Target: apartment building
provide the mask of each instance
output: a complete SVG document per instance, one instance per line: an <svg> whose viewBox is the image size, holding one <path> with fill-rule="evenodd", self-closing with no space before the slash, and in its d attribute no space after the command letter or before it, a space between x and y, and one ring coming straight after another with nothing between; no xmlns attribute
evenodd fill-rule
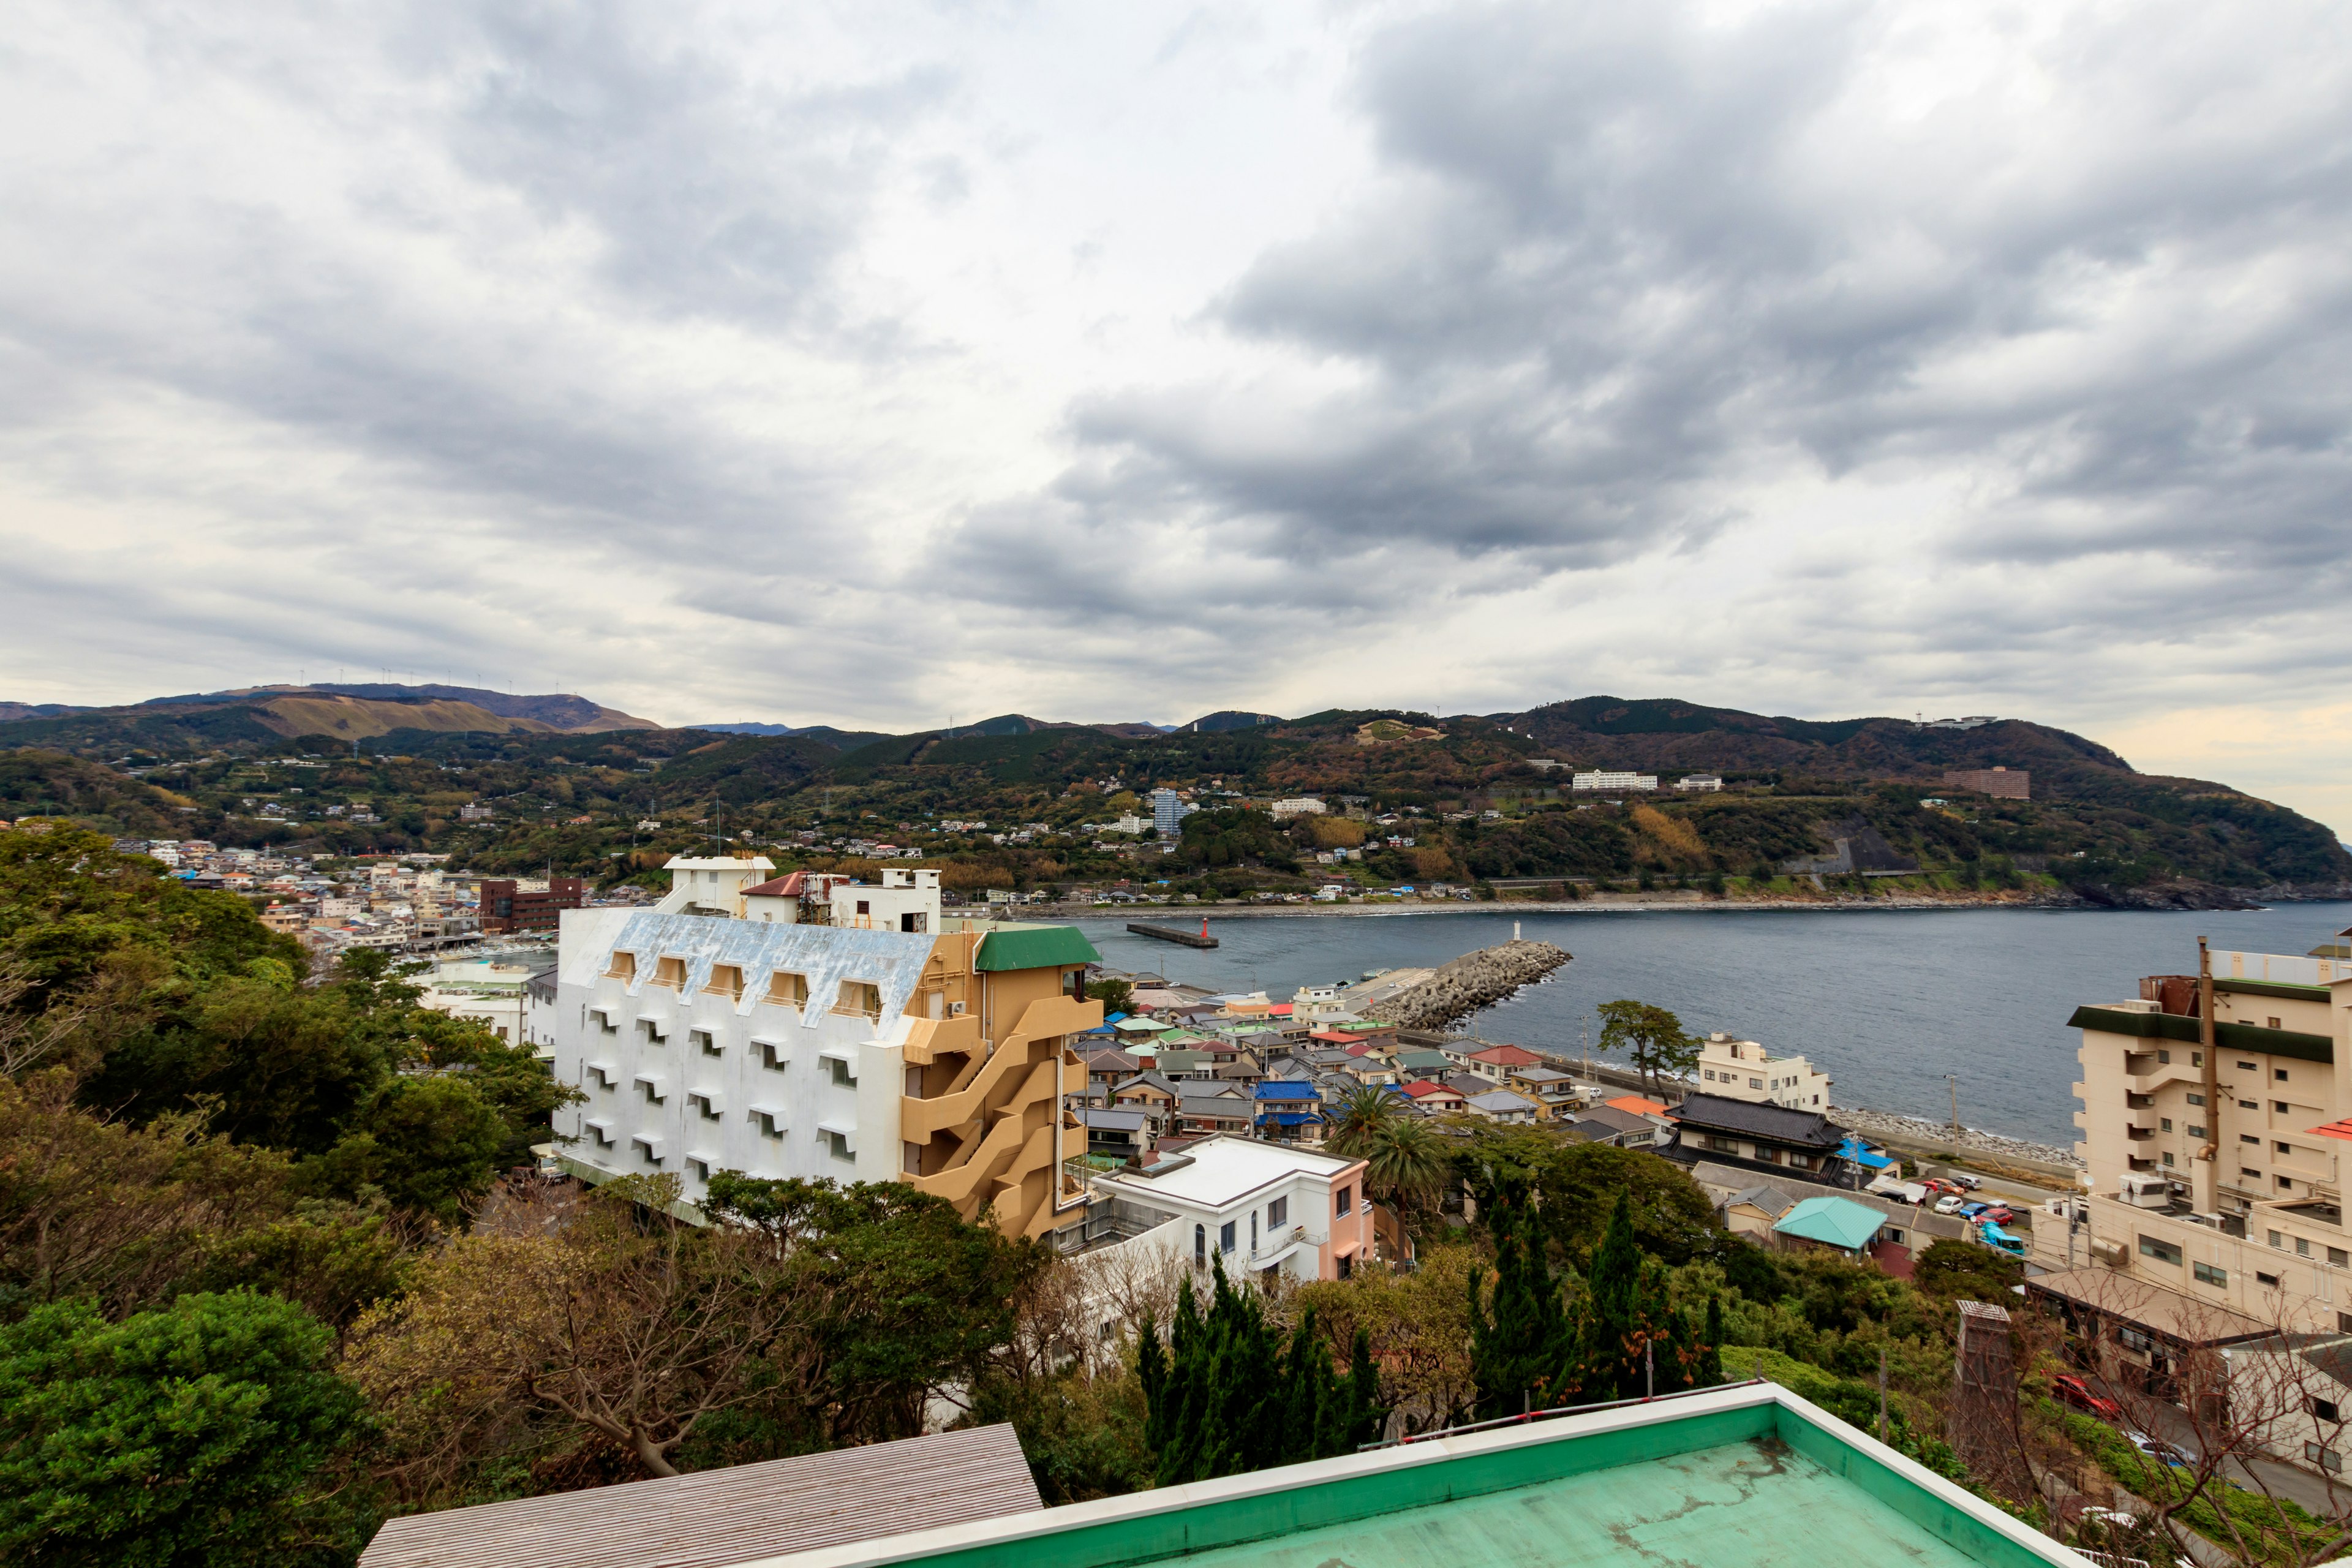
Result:
<svg viewBox="0 0 2352 1568"><path fill-rule="evenodd" d="M1607 792L1655 792L1658 783L1657 776L1627 771L1596 770L1571 773L1571 793Z"/></svg>
<svg viewBox="0 0 2352 1568"><path fill-rule="evenodd" d="M1822 1111L1829 1106L1830 1078L1811 1068L1803 1056L1773 1057L1757 1042L1715 1031L1703 1043L1697 1068L1704 1093L1800 1110Z"/></svg>
<svg viewBox="0 0 2352 1568"><path fill-rule="evenodd" d="M691 1205L714 1171L856 1181L900 1180L950 1200L970 1218L991 1212L1009 1235L1043 1236L1081 1217L1084 1195L1064 1173L1062 1161L1085 1152L1086 1132L1063 1100L1084 1089L1087 1073L1071 1047L1102 1019L1101 1003L1080 999L1085 966L1100 956L1076 928L940 920L934 883L922 930L713 918L712 904L735 902L755 867L681 863L663 908L566 911L559 948L553 1073L589 1097L556 1114L565 1168L591 1182L662 1171L681 1175ZM683 886L700 913L665 912Z"/></svg>
<svg viewBox="0 0 2352 1568"><path fill-rule="evenodd" d="M2181 1325L2207 1321L2234 1331L2244 1320L2305 1331L2352 1331L2352 1232L2344 1225L2342 1168L2352 1137L2352 960L2215 951L2210 956L2211 1046L2207 1046L2200 976L2177 973L2143 979L2139 997L2079 1006L2068 1022L2081 1032L2077 1151L2088 1166L2074 1215L2035 1226L2034 1261L2059 1273L2036 1281L2077 1308L2126 1321L2160 1359L2165 1331L2180 1343Z"/></svg>
<svg viewBox="0 0 2352 1568"><path fill-rule="evenodd" d="M585 879L574 877L550 877L542 887L527 887L514 879L488 879L479 883L478 927L485 935L556 931L562 910L584 908L588 901Z"/></svg>

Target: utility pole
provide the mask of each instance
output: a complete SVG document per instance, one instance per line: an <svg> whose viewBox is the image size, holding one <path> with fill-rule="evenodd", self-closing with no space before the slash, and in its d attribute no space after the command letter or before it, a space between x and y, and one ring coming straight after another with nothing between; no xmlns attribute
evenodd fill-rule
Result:
<svg viewBox="0 0 2352 1568"><path fill-rule="evenodd" d="M1886 1351L1883 1342L1879 1350L1879 1360L1877 1384L1878 1393L1878 1413L1877 1421L1879 1440L1884 1444L1887 1438L1886 1380Z"/></svg>
<svg viewBox="0 0 2352 1568"><path fill-rule="evenodd" d="M1957 1077L1953 1074L1946 1074L1950 1095L1950 1131L1956 1141L1961 1130L1957 1110Z"/></svg>

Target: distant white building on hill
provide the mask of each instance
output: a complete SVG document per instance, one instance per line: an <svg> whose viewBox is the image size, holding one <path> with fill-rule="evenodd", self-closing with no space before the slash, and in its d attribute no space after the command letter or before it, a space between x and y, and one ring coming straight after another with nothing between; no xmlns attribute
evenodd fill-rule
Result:
<svg viewBox="0 0 2352 1568"><path fill-rule="evenodd" d="M1655 792L1658 783L1657 776L1629 772L1592 771L1573 773L1571 778L1572 792Z"/></svg>

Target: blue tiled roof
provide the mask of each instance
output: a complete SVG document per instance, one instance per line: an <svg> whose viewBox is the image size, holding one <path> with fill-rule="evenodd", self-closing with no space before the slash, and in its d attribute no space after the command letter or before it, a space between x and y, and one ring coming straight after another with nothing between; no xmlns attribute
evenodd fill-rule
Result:
<svg viewBox="0 0 2352 1568"><path fill-rule="evenodd" d="M1260 1125L1270 1123L1282 1126L1297 1126L1313 1123L1320 1120L1318 1113L1294 1111L1270 1111L1259 1113L1255 1121Z"/></svg>
<svg viewBox="0 0 2352 1568"><path fill-rule="evenodd" d="M1255 1085L1255 1097L1261 1100L1315 1100L1319 1098L1315 1084L1303 1080L1265 1080Z"/></svg>

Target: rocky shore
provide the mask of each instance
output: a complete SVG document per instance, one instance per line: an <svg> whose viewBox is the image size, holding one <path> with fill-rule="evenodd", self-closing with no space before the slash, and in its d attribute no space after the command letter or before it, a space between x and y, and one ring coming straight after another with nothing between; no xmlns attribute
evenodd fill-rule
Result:
<svg viewBox="0 0 2352 1568"><path fill-rule="evenodd" d="M1369 1015L1406 1028L1439 1030L1510 995L1570 961L1571 954L1552 943L1529 940L1517 940L1465 954L1441 966L1429 979L1370 1007Z"/></svg>
<svg viewBox="0 0 2352 1568"><path fill-rule="evenodd" d="M2044 1164L2080 1169L2084 1163L2072 1151L1963 1126L1956 1135L1948 1123L1921 1118L1843 1106L1831 1107L1831 1118L1839 1125L1871 1137L1881 1139L1927 1141L1980 1152L1990 1157L2020 1159Z"/></svg>

